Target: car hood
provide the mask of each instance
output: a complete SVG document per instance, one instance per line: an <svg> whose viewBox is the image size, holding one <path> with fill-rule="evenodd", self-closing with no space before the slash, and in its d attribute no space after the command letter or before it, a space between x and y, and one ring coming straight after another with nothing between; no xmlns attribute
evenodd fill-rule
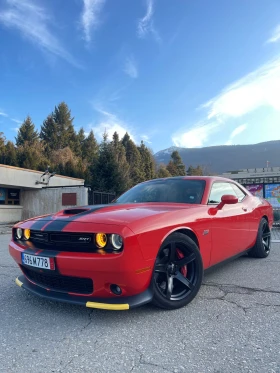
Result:
<svg viewBox="0 0 280 373"><path fill-rule="evenodd" d="M88 206L66 209L52 215L31 219L33 222L38 220L48 222L55 220L57 221L87 223L105 224L124 225L128 225L133 222L147 218L168 214L177 210L189 210L197 208L202 205L159 203L141 203L135 204L120 204L98 205Z"/></svg>

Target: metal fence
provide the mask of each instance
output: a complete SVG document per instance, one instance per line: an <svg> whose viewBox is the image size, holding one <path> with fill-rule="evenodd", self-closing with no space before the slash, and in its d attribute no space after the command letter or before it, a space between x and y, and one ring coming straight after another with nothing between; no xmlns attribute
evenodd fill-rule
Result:
<svg viewBox="0 0 280 373"><path fill-rule="evenodd" d="M116 195L112 193L102 192L97 191L93 191L89 190L88 193L88 204L91 205L104 204L108 204L112 202L116 197Z"/></svg>
<svg viewBox="0 0 280 373"><path fill-rule="evenodd" d="M280 227L280 209L276 208L278 209L274 208L273 210L274 220L273 226L278 227Z"/></svg>

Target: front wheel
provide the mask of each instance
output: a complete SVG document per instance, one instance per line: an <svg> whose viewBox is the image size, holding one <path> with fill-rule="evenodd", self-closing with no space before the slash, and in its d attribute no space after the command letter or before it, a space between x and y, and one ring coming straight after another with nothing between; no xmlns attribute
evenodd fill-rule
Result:
<svg viewBox="0 0 280 373"><path fill-rule="evenodd" d="M203 275L203 268L202 259L198 248L195 242L187 236L181 233L173 233L163 242L157 256L154 268L153 276L154 294L153 302L156 306L167 309L176 309L184 306L191 302L197 294L201 286Z"/></svg>

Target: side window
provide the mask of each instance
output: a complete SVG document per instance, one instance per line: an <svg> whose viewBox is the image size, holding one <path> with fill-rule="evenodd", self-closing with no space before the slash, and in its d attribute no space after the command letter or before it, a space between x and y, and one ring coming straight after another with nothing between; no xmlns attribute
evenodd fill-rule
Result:
<svg viewBox="0 0 280 373"><path fill-rule="evenodd" d="M246 195L237 185L233 184L231 184L232 187L234 191L238 198L239 203L240 202L244 199Z"/></svg>
<svg viewBox="0 0 280 373"><path fill-rule="evenodd" d="M232 187L232 185L231 183L223 182L217 182L212 185L212 187L208 202L210 204L219 204L221 201L221 197L224 195L235 195L237 196L235 192Z"/></svg>

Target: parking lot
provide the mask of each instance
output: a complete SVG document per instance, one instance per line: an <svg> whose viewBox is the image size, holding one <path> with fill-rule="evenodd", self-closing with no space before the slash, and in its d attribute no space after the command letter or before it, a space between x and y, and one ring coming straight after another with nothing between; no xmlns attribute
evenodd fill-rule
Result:
<svg viewBox="0 0 280 373"><path fill-rule="evenodd" d="M273 243L271 255L266 259L258 260L244 256L221 266L207 273L204 278L204 283L196 299L185 308L174 311L163 311L148 305L135 310L118 312L88 309L80 307L46 301L30 295L15 285L14 280L19 273L19 269L8 254L9 234L0 234L0 343L0 371L5 373L50 372L129 372L140 373L155 372L159 373L170 372L240 372L244 373L249 372L280 372L280 243Z"/></svg>

